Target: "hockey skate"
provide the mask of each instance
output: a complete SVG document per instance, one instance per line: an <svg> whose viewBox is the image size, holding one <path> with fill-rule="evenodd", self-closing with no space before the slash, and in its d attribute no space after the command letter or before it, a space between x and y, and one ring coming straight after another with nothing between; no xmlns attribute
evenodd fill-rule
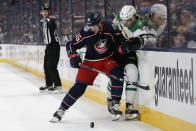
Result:
<svg viewBox="0 0 196 131"><path fill-rule="evenodd" d="M122 115L122 111L120 111L119 106L119 101L112 101L112 106L111 111L112 117L112 121L115 121L119 119Z"/></svg>
<svg viewBox="0 0 196 131"><path fill-rule="evenodd" d="M107 98L107 108L109 112L109 113L113 114L112 109L112 99Z"/></svg>
<svg viewBox="0 0 196 131"><path fill-rule="evenodd" d="M65 111L61 109L58 109L53 115L52 120L51 118L50 122L55 123L60 122L58 121L62 121L61 120L64 115L64 113Z"/></svg>
<svg viewBox="0 0 196 131"><path fill-rule="evenodd" d="M56 86L48 88L49 93L63 93L63 90L62 86Z"/></svg>
<svg viewBox="0 0 196 131"><path fill-rule="evenodd" d="M49 91L47 90L53 86L43 86L39 88L40 93L45 93Z"/></svg>
<svg viewBox="0 0 196 131"><path fill-rule="evenodd" d="M135 119L138 115L138 110L136 110L134 109L132 104L128 103L126 103L125 117L125 120L130 120Z"/></svg>

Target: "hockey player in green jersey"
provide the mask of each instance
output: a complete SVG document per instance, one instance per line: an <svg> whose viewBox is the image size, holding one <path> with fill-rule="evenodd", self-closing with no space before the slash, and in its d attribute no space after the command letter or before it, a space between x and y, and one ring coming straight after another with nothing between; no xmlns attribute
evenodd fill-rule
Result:
<svg viewBox="0 0 196 131"><path fill-rule="evenodd" d="M149 12L145 14L144 13L143 20L145 24L146 25L142 28L144 32L145 32L148 37L145 38L145 47L155 48L158 47L164 47L167 43L167 39L166 35L167 31L166 32L167 18L167 9L165 5L163 4L155 4L151 6L150 12ZM141 35L141 30L137 30L135 33L136 37L138 35Z"/></svg>
<svg viewBox="0 0 196 131"><path fill-rule="evenodd" d="M138 59L136 54L136 50L140 48L142 48L143 44L136 46L132 47L130 46L131 44L130 39L136 37L135 32L139 30L140 30L140 32L144 33L143 29L142 28L146 25L145 21L141 18L137 17L136 10L133 6L127 5L125 5L121 10L119 14L116 15L116 17L113 21L113 28L118 32L120 32L117 40L117 44L128 46L128 48L127 53L122 54L118 54L114 57L121 66L123 72L124 70L127 80L133 82L137 82L138 78ZM126 85L125 92L126 90L126 109L125 111L126 119L133 119L137 117L138 111L134 109L133 104L137 89L134 85ZM110 90L111 88L110 81L107 88L107 96L108 110L112 115L111 108L111 94Z"/></svg>
<svg viewBox="0 0 196 131"><path fill-rule="evenodd" d="M150 30L155 30L155 34L154 34L156 38L156 41L153 47L166 47L168 42L167 39L167 33L166 29L167 23L167 9L166 5L162 4L154 4L153 6L152 4L151 10L150 17L147 18L148 22L148 26L153 28Z"/></svg>
<svg viewBox="0 0 196 131"><path fill-rule="evenodd" d="M122 54L118 54L114 57L121 66L123 72L124 70L127 80L133 82L137 82L138 78L138 59L136 54L136 50L145 47L143 46L154 47L156 46L156 37L160 35L162 30L162 26L165 26L163 21L165 20L166 10L165 6L161 4L155 4L152 8L152 13L151 15L147 15L143 18L138 16L136 10L133 6L127 5L123 6L120 12L116 16L116 17L113 21L113 25L114 29L118 32L120 32L117 40L117 44L121 44L127 46L128 46L129 50L128 51L127 49L127 53ZM137 88L133 85L126 85L125 90L126 98L126 102L125 119L128 120L136 118L138 114L138 111L134 109L133 102L134 104L134 99L136 95ZM130 43L130 39L137 37L141 37L142 36L148 36L143 38L144 42L145 43L134 46L130 46L131 42ZM107 90L107 97L108 109L111 114L111 93L110 91L111 87L110 82L109 82ZM162 12L157 13L157 9L160 9L164 11Z"/></svg>

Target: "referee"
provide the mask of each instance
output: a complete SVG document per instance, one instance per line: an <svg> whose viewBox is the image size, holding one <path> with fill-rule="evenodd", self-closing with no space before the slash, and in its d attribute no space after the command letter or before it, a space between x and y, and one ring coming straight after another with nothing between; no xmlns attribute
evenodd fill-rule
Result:
<svg viewBox="0 0 196 131"><path fill-rule="evenodd" d="M46 85L39 88L41 93L46 92L56 92L54 93L62 92L62 86L57 67L59 61L60 51L60 46L58 40L58 38L56 32L56 28L55 18L49 15L50 13L50 8L48 4L43 4L41 7L41 13L43 17L44 18L40 21L43 23L43 29L44 43L47 44L45 51L44 62L44 67L45 79Z"/></svg>

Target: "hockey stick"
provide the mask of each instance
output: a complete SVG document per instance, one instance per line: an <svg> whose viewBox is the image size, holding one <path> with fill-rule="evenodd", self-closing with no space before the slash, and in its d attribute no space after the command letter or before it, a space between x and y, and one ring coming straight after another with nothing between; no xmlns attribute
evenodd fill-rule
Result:
<svg viewBox="0 0 196 131"><path fill-rule="evenodd" d="M155 83L156 84L158 80L158 75L156 75L155 79L148 85L144 86L140 85L136 82L132 82L128 81L123 78L118 78L118 77L111 74L106 73L91 67L81 64L80 65L80 66L93 71L103 74L109 77L110 78L112 78L119 81L124 82L125 82L130 85L133 85L140 88L145 90L149 90L154 87Z"/></svg>

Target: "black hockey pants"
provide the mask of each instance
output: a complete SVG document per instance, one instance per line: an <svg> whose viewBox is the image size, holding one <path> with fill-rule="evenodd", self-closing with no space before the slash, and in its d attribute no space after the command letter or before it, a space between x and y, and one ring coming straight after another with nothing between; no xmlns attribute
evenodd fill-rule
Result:
<svg viewBox="0 0 196 131"><path fill-rule="evenodd" d="M60 53L60 47L58 43L52 43L48 44L45 50L44 63L44 70L45 76L46 86L52 86L54 83L54 86L61 86L61 81L59 75L59 71L58 73L57 66L59 61Z"/></svg>

